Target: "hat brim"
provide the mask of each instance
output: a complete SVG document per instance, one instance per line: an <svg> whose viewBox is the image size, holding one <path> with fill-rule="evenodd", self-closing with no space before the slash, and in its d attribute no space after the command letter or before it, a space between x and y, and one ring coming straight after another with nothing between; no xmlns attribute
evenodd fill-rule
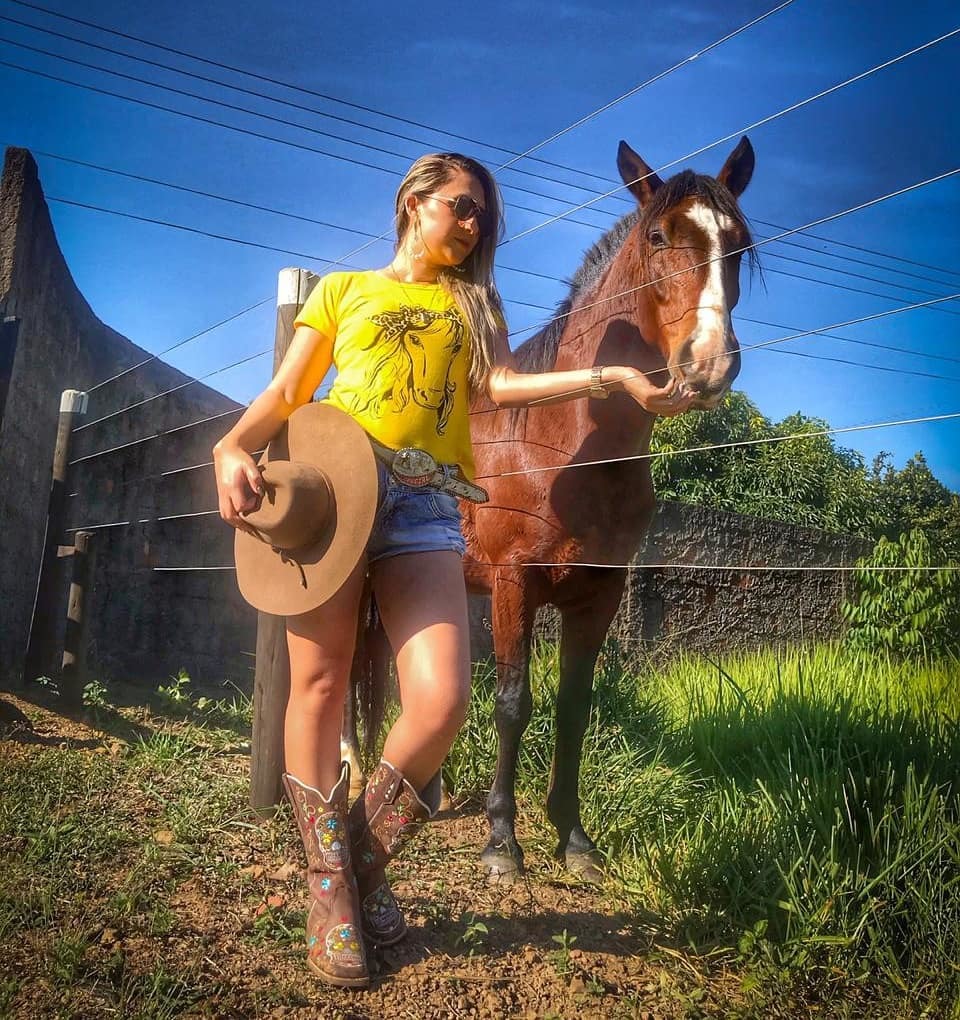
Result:
<svg viewBox="0 0 960 1020"><path fill-rule="evenodd" d="M241 594L254 608L274 615L287 616L303 614L325 603L341 588L365 554L376 510L378 491L378 474L374 454L366 433L348 414L328 404L312 403L298 408L289 418L285 428L269 445L260 463L283 460L311 463L321 469L329 479L333 500L329 525L315 542L284 557L263 541L237 528L235 536L236 577Z"/></svg>

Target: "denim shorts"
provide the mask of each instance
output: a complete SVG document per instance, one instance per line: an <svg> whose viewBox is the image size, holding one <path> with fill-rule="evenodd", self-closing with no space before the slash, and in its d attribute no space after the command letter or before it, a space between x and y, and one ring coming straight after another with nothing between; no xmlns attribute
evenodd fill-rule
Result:
<svg viewBox="0 0 960 1020"><path fill-rule="evenodd" d="M403 554L451 550L462 556L466 550L460 527L460 513L456 497L429 487L410 487L396 480L384 465L378 462L379 486L378 507L367 549L368 563Z"/></svg>

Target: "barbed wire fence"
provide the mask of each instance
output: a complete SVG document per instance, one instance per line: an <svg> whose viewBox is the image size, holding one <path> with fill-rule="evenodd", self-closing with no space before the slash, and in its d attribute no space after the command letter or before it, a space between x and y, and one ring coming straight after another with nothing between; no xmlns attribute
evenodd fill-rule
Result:
<svg viewBox="0 0 960 1020"><path fill-rule="evenodd" d="M98 449L89 449L72 459L61 458L61 476L54 479L57 500L51 499L51 516L48 523L48 539L45 545L45 570L48 577L51 547L57 544L52 540L61 533L75 536L76 562L81 565L80 588L89 583L89 551L97 533L109 533L132 528L142 541L142 562L138 568L154 576L233 571L232 565L224 563L169 564L156 561L156 530L159 525L217 518L218 510L206 507L180 513L160 513L159 487L171 480L192 476L203 469L210 470L212 462L164 464L162 454L154 453L167 439L175 442L188 431L195 436L199 430L211 427L221 434L231 418L243 413L240 405L207 413L193 421L186 421ZM772 251L767 257L816 268L835 276L858 279L922 295L928 299L903 303L903 296L856 288L832 279L806 277L786 270L767 268L765 271L810 281L826 287L836 287L898 303L897 308L811 329L800 329L743 317L739 320L775 329L788 329L792 332L754 344L742 345L741 350L771 350L785 342L825 335L851 344L954 363L960 359L838 335L837 330L895 315L923 310L954 315L960 313L946 305L960 298L956 285L935 275L960 278L955 270L926 264L896 255L818 237L837 246L873 256L871 260L824 252L798 242L796 237L819 239L812 229L899 196L931 185L960 173L956 168L790 229L769 222L776 234L761 237L749 248L755 250L770 244L816 253L842 262L839 267ZM70 441L92 443L92 436L103 434L105 424L113 435L117 431L118 420L130 421L139 410L142 422L150 427L144 409L155 401L175 395L231 370L274 353L274 372L278 366L292 333L292 321L304 302L315 274L301 268L282 272L277 300L277 331L274 345L230 362L196 378L187 379L102 414L90 422L80 420L85 416L86 401L80 398L69 398L67 412L70 420L62 419L58 447L69 449ZM552 183L589 193L592 197L583 203L508 183L505 189L533 195L566 205L566 209L556 215L511 203L512 207L547 217L537 224L502 241L502 247L560 221L579 223L596 231L605 227L585 220L577 220L573 214L594 211L609 218L618 218L622 213L595 204L604 199L634 205L620 193L626 184L599 193L595 187L561 180L534 171L519 171L514 165L521 160L535 161L534 154L562 135L581 126L612 106L788 6L784 2L520 154L500 149L511 157L496 169L516 171L545 183ZM326 266L347 265L349 260L379 241L387 239L388 232L379 235L156 179L134 175L115 168L101 166L50 153L44 155L105 173L131 177L157 186L176 189L230 204L253 207L278 216L286 216L366 238L364 243L334 260L305 253L281 249L258 241L214 234L188 224L180 224L83 203L61 197L51 197L50 200L85 208L106 215L127 216L150 223L209 236L230 243L276 251ZM722 137L658 168L656 174L836 92L959 34L953 30ZM761 572L849 572L857 568L851 564L815 565L814 564L768 564L735 563L584 563L585 568L613 568L622 570L676 570L713 572L723 570L761 573ZM801 442L816 435L839 435L869 429L893 428L904 425L960 418L960 411L778 436L772 439L719 443L643 456L679 456L770 442ZM280 775L276 758L282 716L269 715L258 702L255 741L272 757L254 766L254 804L275 803L274 777ZM64 518L70 512L75 520L82 515L83 487L66 492L67 468L74 480L83 472L94 485L108 486L119 498L122 506L129 508L117 516L123 519L109 521L94 521L64 528ZM394 175L397 172L378 165L215 121L3 61L1 65ZM255 691L262 692L268 685L268 677L276 678L286 668L282 620L260 617L256 653L244 652L246 655L256 655L258 678ZM157 361L166 355L243 317L275 300L269 295L174 343L139 363L124 368L88 388L91 395ZM292 122L123 74L8 39L3 42L214 104L290 125ZM920 371L892 369L889 366L832 358L811 351L779 350L778 353L851 365L880 371L959 381L958 377ZM866 275L843 266L867 266L907 280L917 280L926 285L953 289L947 293L917 287L915 284ZM505 272L556 281L555 277L516 265L498 264ZM556 472L602 462L566 462L524 470ZM555 315L545 322L523 327L510 333L511 341L530 333L563 316ZM113 478L108 462L124 454L124 477ZM381 153L408 159L405 154L357 142L352 139L340 139ZM512 297L507 302L545 312L551 309ZM547 569L567 565L550 562L524 563L527 569ZM923 274L885 265L878 258L925 270ZM587 174L576 169L547 161L536 160L539 164L573 173ZM330 134L301 124L294 125L298 129L321 135ZM626 297L641 287L624 290L613 297ZM279 704L282 691L272 684L273 696ZM43 575L38 586L38 607L44 585ZM394 136L424 144L421 140L398 134ZM514 567L515 564L491 564L492 567ZM56 547L55 551L64 554L70 547ZM0 21L17 22L18 20L0 16ZM73 40L92 47L87 40ZM726 255L743 254L747 248ZM67 511L69 501L74 501L71 511ZM79 627L72 628L75 639ZM641 286L662 282L659 279ZM225 87L238 88L220 81ZM31 648L35 648L31 632ZM521 472L503 472L504 475Z"/></svg>

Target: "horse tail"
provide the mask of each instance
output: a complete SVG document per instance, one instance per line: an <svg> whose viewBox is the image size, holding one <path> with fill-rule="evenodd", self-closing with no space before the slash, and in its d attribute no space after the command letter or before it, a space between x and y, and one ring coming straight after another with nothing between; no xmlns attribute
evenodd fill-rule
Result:
<svg viewBox="0 0 960 1020"><path fill-rule="evenodd" d="M351 685L363 734L362 747L365 757L370 760L376 752L377 739L385 718L388 683L392 654L374 597L368 582L364 590L358 615L358 633L351 674Z"/></svg>

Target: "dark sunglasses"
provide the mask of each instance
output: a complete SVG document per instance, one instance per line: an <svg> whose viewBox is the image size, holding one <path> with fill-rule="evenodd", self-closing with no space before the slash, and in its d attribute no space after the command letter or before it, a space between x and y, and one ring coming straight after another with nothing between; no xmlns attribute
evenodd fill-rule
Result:
<svg viewBox="0 0 960 1020"><path fill-rule="evenodd" d="M471 197L465 194L458 195L454 198L437 194L429 194L425 196L445 203L451 210L458 221L464 223L476 217L478 227L481 233L488 233L491 218L487 210L482 207Z"/></svg>

